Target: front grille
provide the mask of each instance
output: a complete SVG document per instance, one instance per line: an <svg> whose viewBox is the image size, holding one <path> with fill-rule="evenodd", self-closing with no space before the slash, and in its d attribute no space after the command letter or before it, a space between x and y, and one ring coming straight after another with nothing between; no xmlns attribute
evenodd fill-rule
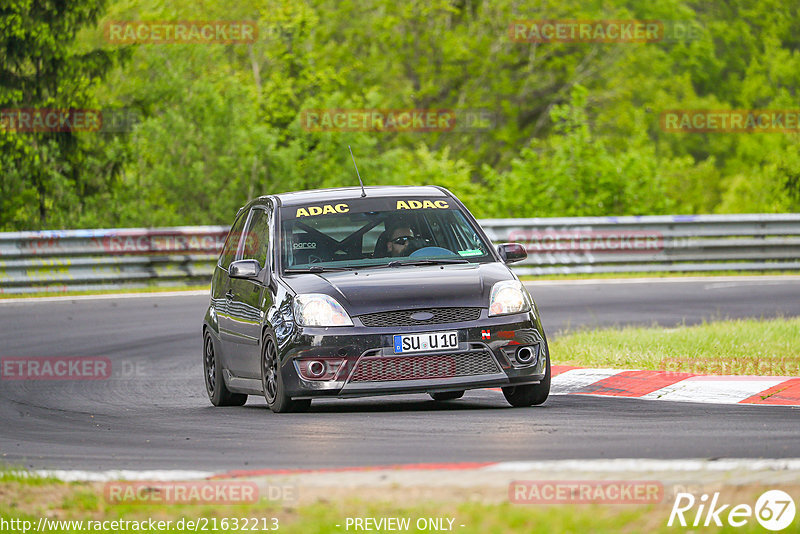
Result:
<svg viewBox="0 0 800 534"><path fill-rule="evenodd" d="M360 360L349 382L377 382L428 379L436 379L493 374L500 372L495 359L488 350L413 356L366 357Z"/></svg>
<svg viewBox="0 0 800 534"><path fill-rule="evenodd" d="M481 308L471 308L450 307L446 308L429 308L382 312L363 315L359 317L363 324L368 327L387 327L410 326L451 323L466 321L476 321L480 316L481 312ZM433 317L427 320L416 320L410 316L420 312L427 312L433 314Z"/></svg>

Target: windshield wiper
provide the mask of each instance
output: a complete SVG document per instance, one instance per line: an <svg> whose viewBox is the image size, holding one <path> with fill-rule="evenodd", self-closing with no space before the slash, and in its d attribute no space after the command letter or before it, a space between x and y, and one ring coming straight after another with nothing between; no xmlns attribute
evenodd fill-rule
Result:
<svg viewBox="0 0 800 534"><path fill-rule="evenodd" d="M356 267L333 267L313 266L306 268L288 268L283 271L287 274L314 273L318 273L334 271L348 271L362 269L396 267L408 265L416 266L425 265L454 264L464 264L470 262L462 258L437 258L435 259L418 259L396 260L390 262L386 264L372 265L368 265Z"/></svg>
<svg viewBox="0 0 800 534"><path fill-rule="evenodd" d="M448 264L460 264L469 263L468 260L461 258L440 258L436 259L429 259L409 260L405 261L401 260L395 260L388 263L385 267L396 267L406 265L425 265Z"/></svg>
<svg viewBox="0 0 800 534"><path fill-rule="evenodd" d="M317 273L335 271L345 271L354 270L350 267L331 267L313 266L308 268L289 268L284 270L284 272L289 274L306 273Z"/></svg>

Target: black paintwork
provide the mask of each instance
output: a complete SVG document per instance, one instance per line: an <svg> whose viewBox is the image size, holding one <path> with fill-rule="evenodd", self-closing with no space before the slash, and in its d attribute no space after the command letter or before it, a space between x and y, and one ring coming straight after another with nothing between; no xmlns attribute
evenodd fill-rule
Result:
<svg viewBox="0 0 800 534"><path fill-rule="evenodd" d="M361 188L338 188L258 197L241 208L236 218L247 217L252 208L264 208L271 215L268 263L255 279L231 278L225 268L218 263L212 278L211 301L204 320L203 330L211 332L220 359L226 386L234 393L263 394L260 362L262 341L266 333L273 335L278 345L281 375L291 398L341 397L414 392L435 392L539 383L544 378L548 353L544 332L535 303L531 312L488 318L490 292L494 282L517 279L492 246L493 262L444 265L407 266L350 271L290 274L283 272L280 255L280 207L306 206L332 202L356 202L361 196ZM393 334L455 330L459 332L459 350L488 348L503 372L481 376L351 384L347 380L309 381L300 377L294 361L298 357L345 357L346 377L366 351L391 352ZM358 317L367 313L434 307L477 307L483 309L478 321L412 326L377 328L363 326ZM333 297L343 306L354 322L354 327L304 327L296 324L292 315L292 298L301 293L322 293ZM406 198L412 197L443 198L458 208L486 243L491 243L474 218L458 199L445 189L436 187L366 187L367 197ZM532 338L541 340L543 351L533 364L525 366L512 364L502 347L509 347L509 343L528 344ZM491 339L484 339L483 330L492 333Z"/></svg>

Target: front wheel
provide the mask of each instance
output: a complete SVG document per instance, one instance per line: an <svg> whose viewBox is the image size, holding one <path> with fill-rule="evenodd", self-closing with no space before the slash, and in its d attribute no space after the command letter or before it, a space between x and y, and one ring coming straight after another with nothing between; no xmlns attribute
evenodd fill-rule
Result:
<svg viewBox="0 0 800 534"><path fill-rule="evenodd" d="M211 403L215 406L241 406L246 403L248 395L236 393L232 393L225 384L212 336L207 330L204 336L204 352L203 363L206 389Z"/></svg>
<svg viewBox="0 0 800 534"><path fill-rule="evenodd" d="M311 399L295 400L291 399L285 392L285 388L279 368L277 347L273 338L270 334L266 333L263 338L261 356L262 387L268 407L275 413L301 412L307 410L311 403Z"/></svg>
<svg viewBox="0 0 800 534"><path fill-rule="evenodd" d="M503 393L507 401L514 407L528 407L534 405L539 405L545 402L549 396L551 380L551 371L549 349L546 353L547 360L545 376L539 384L534 384L518 386L511 386L502 388Z"/></svg>

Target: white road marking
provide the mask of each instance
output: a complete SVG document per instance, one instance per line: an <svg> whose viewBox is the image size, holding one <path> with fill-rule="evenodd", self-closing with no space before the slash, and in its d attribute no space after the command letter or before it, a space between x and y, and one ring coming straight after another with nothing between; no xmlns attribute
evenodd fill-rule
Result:
<svg viewBox="0 0 800 534"><path fill-rule="evenodd" d="M734 377L730 376L720 377L699 376L689 378L642 396L643 399L649 399L711 403L720 403L724 404L737 403L783 382L788 379L784 377Z"/></svg>
<svg viewBox="0 0 800 534"><path fill-rule="evenodd" d="M705 470L712 471L747 470L800 470L800 459L722 459L718 460L698 459L673 459L667 460L645 459L622 459L559 460L539 461L503 462L481 468L487 471L533 471L545 469L563 471L571 470L612 472L619 471L692 471Z"/></svg>
<svg viewBox="0 0 800 534"><path fill-rule="evenodd" d="M626 371L622 369L573 369L552 377L551 385L551 393L556 394L568 394L577 391L606 378Z"/></svg>
<svg viewBox="0 0 800 534"><path fill-rule="evenodd" d="M695 459L671 459L667 460L628 458L614 459L546 460L538 461L506 461L480 467L465 467L457 471L478 473L482 472L511 473L517 472L562 473L573 471L578 472L617 473L668 472L782 471L787 472L800 471L800 458L778 459L755 459L739 458L712 460L699 458ZM52 477L68 482L76 481L101 482L116 480L147 481L177 481L207 479L221 474L215 472L166 470L141 471L129 470L95 471L67 470L38 470L30 473L34 475ZM374 478L389 473L408 475L415 473L413 469L399 470L392 466L377 466L365 472L362 467L339 469L334 473L325 470L311 471L299 470L296 474L290 470L280 474L281 477L291 477L295 475L305 477L324 477L333 475L338 480L345 473ZM453 473L453 467L441 470L422 469L416 472L423 474L441 472ZM258 477L273 475L252 475Z"/></svg>
<svg viewBox="0 0 800 534"><path fill-rule="evenodd" d="M183 470L147 470L141 471L129 470L90 471L76 470L35 470L32 474L44 477L51 477L67 482L78 481L101 482L116 480L149 481L176 481L205 479L215 475L215 472Z"/></svg>

